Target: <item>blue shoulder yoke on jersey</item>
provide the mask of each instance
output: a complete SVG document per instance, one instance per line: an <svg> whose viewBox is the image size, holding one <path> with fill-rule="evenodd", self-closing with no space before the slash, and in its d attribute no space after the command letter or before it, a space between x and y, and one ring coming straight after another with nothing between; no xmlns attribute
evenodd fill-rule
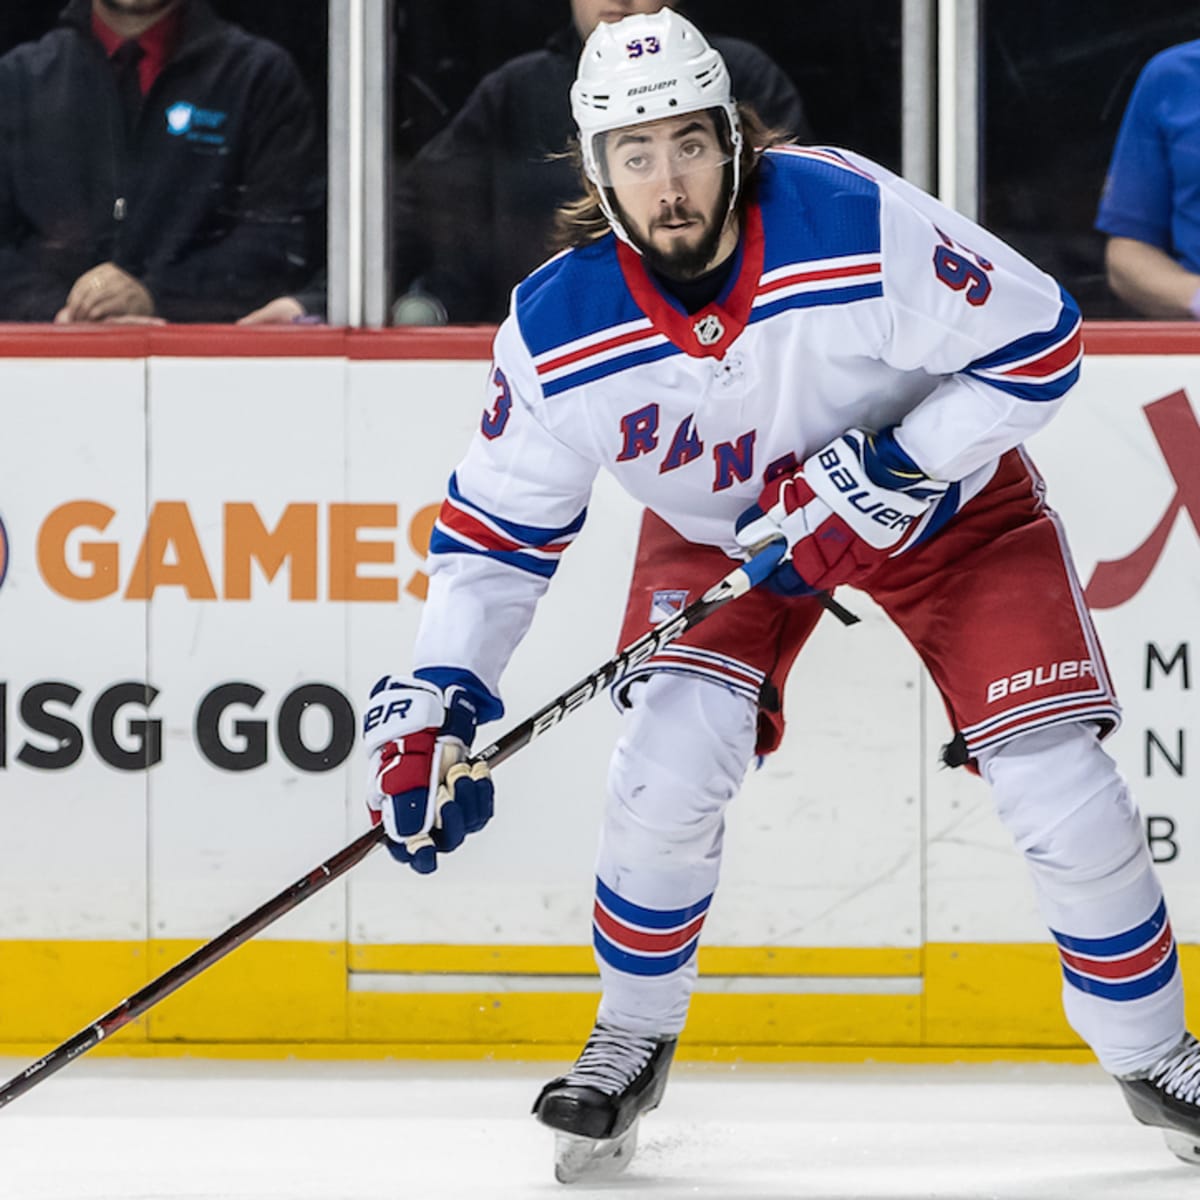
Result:
<svg viewBox="0 0 1200 1200"><path fill-rule="evenodd" d="M518 286L515 299L516 320L534 363L544 395L549 397L631 367L681 353L657 332L626 287L617 256L615 235L610 233L596 242L570 250L546 263Z"/></svg>
<svg viewBox="0 0 1200 1200"><path fill-rule="evenodd" d="M767 151L761 161L758 199L762 210L767 241L764 274L790 263L880 254L880 184L833 149L817 147L781 146Z"/></svg>
<svg viewBox="0 0 1200 1200"><path fill-rule="evenodd" d="M763 272L750 320L752 324L789 310L851 303L882 296L880 197L879 184L833 149L786 146L768 150L760 163L759 198L765 239Z"/></svg>

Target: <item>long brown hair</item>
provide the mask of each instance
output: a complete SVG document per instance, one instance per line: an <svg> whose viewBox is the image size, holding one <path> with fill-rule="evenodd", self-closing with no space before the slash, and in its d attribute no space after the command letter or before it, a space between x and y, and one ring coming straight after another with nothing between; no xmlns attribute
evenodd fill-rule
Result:
<svg viewBox="0 0 1200 1200"><path fill-rule="evenodd" d="M585 195L564 204L556 212L550 247L555 252L568 248L590 244L610 232L611 227L601 207L599 190L583 171L581 149L576 139L566 154L576 165ZM757 190L757 168L763 152L772 146L783 144L794 140L786 131L767 126L750 105L739 102L737 106L743 141L741 152L741 186L737 204L739 218L743 217Z"/></svg>

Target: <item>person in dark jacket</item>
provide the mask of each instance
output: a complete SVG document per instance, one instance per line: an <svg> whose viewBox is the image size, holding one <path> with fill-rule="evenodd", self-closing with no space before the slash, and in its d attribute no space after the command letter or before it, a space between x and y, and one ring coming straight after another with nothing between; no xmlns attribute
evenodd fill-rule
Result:
<svg viewBox="0 0 1200 1200"><path fill-rule="evenodd" d="M600 21L614 21L635 12L653 12L665 6L662 0L571 0L572 24L555 34L543 49L516 57L483 79L448 126L423 147L396 184L393 223L395 282L400 297L393 308L394 323L500 322L507 311L510 289L548 256L556 209L579 194L577 169L564 155L574 132L568 97L584 41ZM729 68L736 94L752 104L768 124L804 143L812 137L802 103L786 73L761 49L738 38L712 37Z"/></svg>
<svg viewBox="0 0 1200 1200"><path fill-rule="evenodd" d="M70 0L53 31L0 57L0 320L91 322L105 320L232 321L306 281L320 265L320 216L324 202L311 101L291 60L282 49L219 19L205 0Z"/></svg>

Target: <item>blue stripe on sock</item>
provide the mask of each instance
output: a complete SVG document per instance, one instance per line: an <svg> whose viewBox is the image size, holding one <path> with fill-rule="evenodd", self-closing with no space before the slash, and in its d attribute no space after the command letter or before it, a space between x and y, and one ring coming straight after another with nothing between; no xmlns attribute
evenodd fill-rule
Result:
<svg viewBox="0 0 1200 1200"><path fill-rule="evenodd" d="M1137 1000L1155 993L1168 985L1174 976L1178 963L1177 952L1173 945L1171 952L1161 965L1148 975L1132 981L1117 983L1083 977L1064 964L1063 973L1068 983L1082 992L1105 999L1119 1002Z"/></svg>
<svg viewBox="0 0 1200 1200"><path fill-rule="evenodd" d="M629 923L651 929L670 929L684 924L707 911L713 898L711 894L689 907L673 910L664 910L645 908L619 896L597 876L596 883L596 894L603 905L618 918Z"/></svg>
<svg viewBox="0 0 1200 1200"><path fill-rule="evenodd" d="M1067 935L1051 929L1053 935L1060 946L1069 951L1095 957L1113 957L1139 949L1159 934L1167 923L1167 913L1164 898L1149 919L1129 930L1111 937L1099 938L1083 938Z"/></svg>
<svg viewBox="0 0 1200 1200"><path fill-rule="evenodd" d="M646 977L665 976L685 965L696 952L699 939L698 935L686 944L681 950L669 955L652 957L631 953L620 949L606 937L599 928L594 927L593 944L598 954L605 963L625 973Z"/></svg>

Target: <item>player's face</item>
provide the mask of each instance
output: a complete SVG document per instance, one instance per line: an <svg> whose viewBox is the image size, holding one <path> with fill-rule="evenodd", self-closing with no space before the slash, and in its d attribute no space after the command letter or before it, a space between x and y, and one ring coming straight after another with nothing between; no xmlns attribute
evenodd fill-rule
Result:
<svg viewBox="0 0 1200 1200"><path fill-rule="evenodd" d="M607 135L603 151L605 182L611 189L625 228L651 264L672 277L686 279L699 275L724 257L718 253L728 232L729 185L729 153L722 144L711 113L702 112L619 129Z"/></svg>
<svg viewBox="0 0 1200 1200"><path fill-rule="evenodd" d="M666 1L662 0L572 0L572 11L573 19L582 40L586 40L600 22L612 23L632 14L656 12L665 7L674 7L675 0Z"/></svg>

